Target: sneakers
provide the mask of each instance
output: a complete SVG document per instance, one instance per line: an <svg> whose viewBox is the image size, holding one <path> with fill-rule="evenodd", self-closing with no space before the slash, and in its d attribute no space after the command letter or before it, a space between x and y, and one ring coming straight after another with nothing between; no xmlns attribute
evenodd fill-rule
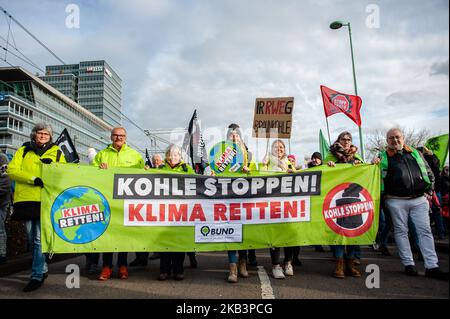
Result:
<svg viewBox="0 0 450 319"><path fill-rule="evenodd" d="M43 283L43 280L41 281L35 279L31 279L25 287L24 286L23 292L30 292L35 290L41 287Z"/></svg>
<svg viewBox="0 0 450 319"><path fill-rule="evenodd" d="M441 280L449 281L449 276L448 272L442 272L437 266L436 268L426 269L425 274L426 277L433 278Z"/></svg>
<svg viewBox="0 0 450 319"><path fill-rule="evenodd" d="M128 279L128 271L126 266L120 266L119 269L119 279Z"/></svg>
<svg viewBox="0 0 450 319"><path fill-rule="evenodd" d="M98 278L98 280L103 281L105 281L111 278L112 273L112 269L110 267L106 266L107 267L103 267L102 271Z"/></svg>
<svg viewBox="0 0 450 319"><path fill-rule="evenodd" d="M418 272L415 269L413 265L407 265L409 266L405 266L405 271L404 271L406 275L411 276L418 276Z"/></svg>
<svg viewBox="0 0 450 319"><path fill-rule="evenodd" d="M291 262L290 263L289 261L285 263L284 268L284 274L287 276L292 276L294 275L293 268Z"/></svg>
<svg viewBox="0 0 450 319"><path fill-rule="evenodd" d="M285 276L281 267L279 264L272 266L272 273L274 278L277 279L285 279Z"/></svg>

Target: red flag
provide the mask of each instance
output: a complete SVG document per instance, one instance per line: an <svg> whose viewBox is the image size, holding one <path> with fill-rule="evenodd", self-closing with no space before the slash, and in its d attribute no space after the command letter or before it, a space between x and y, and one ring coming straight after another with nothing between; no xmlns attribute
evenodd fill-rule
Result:
<svg viewBox="0 0 450 319"><path fill-rule="evenodd" d="M325 113L326 117L342 112L356 123L360 128L361 122L360 110L362 103L362 99L358 96L350 95L343 93L338 92L331 89L322 85L320 85L321 90Z"/></svg>

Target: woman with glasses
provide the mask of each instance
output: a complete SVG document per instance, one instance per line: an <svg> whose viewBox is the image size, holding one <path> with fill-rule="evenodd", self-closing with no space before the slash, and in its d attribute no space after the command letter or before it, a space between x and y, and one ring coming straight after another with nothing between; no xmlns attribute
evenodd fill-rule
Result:
<svg viewBox="0 0 450 319"><path fill-rule="evenodd" d="M355 165L363 163L363 160L357 152L357 147L353 145L351 132L342 132L334 143L330 147L329 152L324 161L330 167L334 167L338 164L351 164ZM355 268L355 256L358 252L359 247L354 245L336 245L332 247L336 261L336 267L333 276L340 279L345 278L344 256L345 254L345 259L346 273L354 277L360 277L361 273ZM353 216L337 219L337 224L343 227L353 227L362 221L358 220L362 217L360 216ZM353 193L357 193L359 191L356 186L358 184L351 184L352 188L350 187L343 192L342 205L346 201L351 201L356 199Z"/></svg>
<svg viewBox="0 0 450 319"><path fill-rule="evenodd" d="M29 242L33 257L31 279L22 291L29 292L37 289L42 286L47 275L48 270L46 262L46 256L41 251L40 220L41 190L44 186L44 182L42 179L42 165L54 162L66 163L63 153L52 141L53 135L53 130L51 126L47 124L39 123L34 126L30 136L31 140L18 149L8 167L7 172L11 179L15 181L14 204L14 213L11 217L16 220L24 220L27 232Z"/></svg>

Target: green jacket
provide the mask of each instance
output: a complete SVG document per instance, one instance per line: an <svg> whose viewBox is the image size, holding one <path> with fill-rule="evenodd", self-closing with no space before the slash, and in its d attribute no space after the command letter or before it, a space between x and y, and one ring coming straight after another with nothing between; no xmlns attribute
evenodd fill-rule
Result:
<svg viewBox="0 0 450 319"><path fill-rule="evenodd" d="M195 172L191 166L182 161L174 167L173 168L165 161L163 166L159 169L170 171L174 171L186 174L195 174Z"/></svg>
<svg viewBox="0 0 450 319"><path fill-rule="evenodd" d="M50 158L54 162L56 162L58 151L61 152L59 160L60 163L66 163L64 155L56 144L54 145L46 151L42 156L37 155L34 151L27 151L24 157L25 145L18 149L13 158L9 164L7 171L10 178L16 182L14 194L14 203L31 201L34 202L41 202L41 187L33 185L36 178L42 178L42 165L46 165L41 162L41 159L46 158Z"/></svg>
<svg viewBox="0 0 450 319"><path fill-rule="evenodd" d="M96 166L100 166L101 163L106 163L109 167L128 168L144 168L144 161L141 155L137 151L130 147L126 144L123 145L120 151L118 151L110 144L108 147L101 151L96 155L92 165Z"/></svg>

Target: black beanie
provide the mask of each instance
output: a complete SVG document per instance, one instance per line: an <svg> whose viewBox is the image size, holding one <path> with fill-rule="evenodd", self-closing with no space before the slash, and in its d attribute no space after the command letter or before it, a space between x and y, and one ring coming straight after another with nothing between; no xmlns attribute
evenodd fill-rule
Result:
<svg viewBox="0 0 450 319"><path fill-rule="evenodd" d="M321 153L317 152L314 152L311 157L312 160L314 158L322 160L322 156Z"/></svg>
<svg viewBox="0 0 450 319"><path fill-rule="evenodd" d="M229 125L228 128L227 135L227 139L230 136L232 132L236 132L241 138L242 141L242 135L239 125L233 123Z"/></svg>

